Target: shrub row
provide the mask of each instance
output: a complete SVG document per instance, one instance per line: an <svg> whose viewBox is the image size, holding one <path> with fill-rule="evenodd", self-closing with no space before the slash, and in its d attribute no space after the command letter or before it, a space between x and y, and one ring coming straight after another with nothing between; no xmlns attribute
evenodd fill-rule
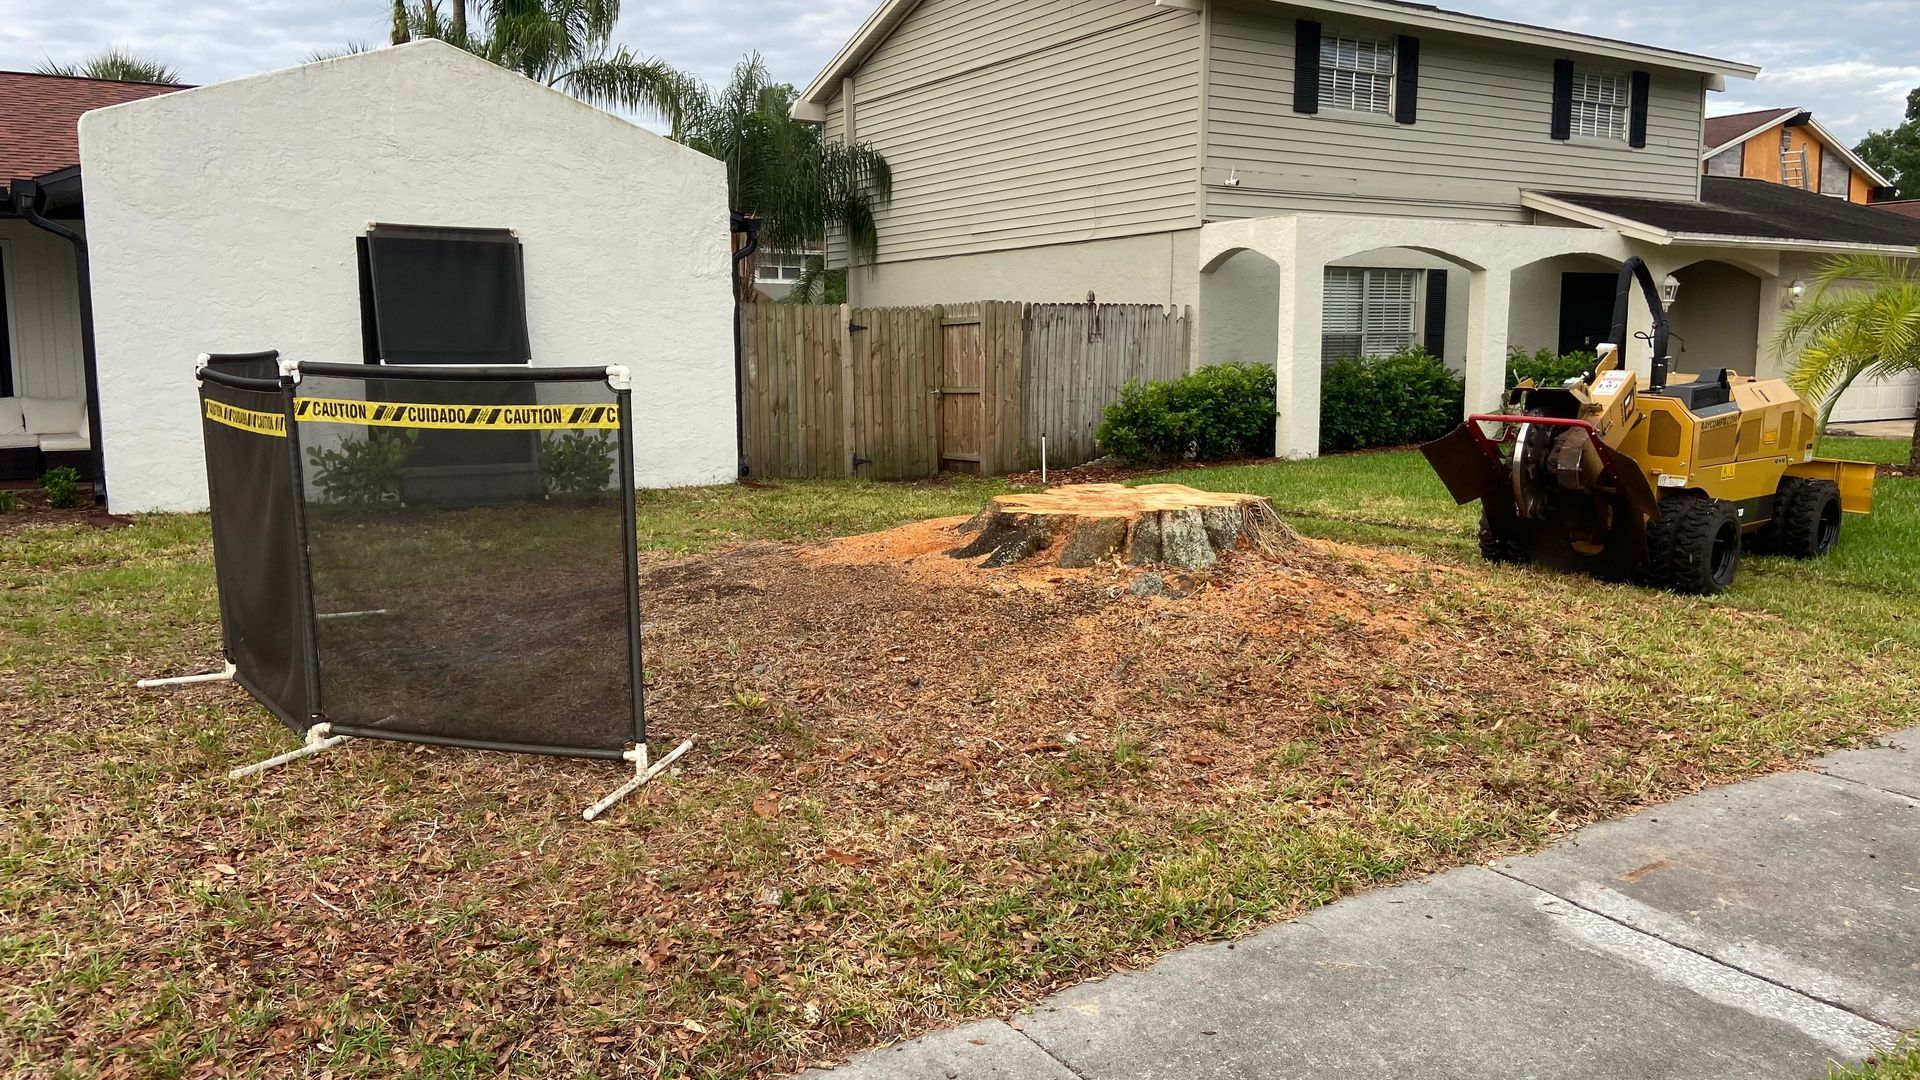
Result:
<svg viewBox="0 0 1920 1080"><path fill-rule="evenodd" d="M1239 456L1262 456L1270 452L1274 435L1274 372L1268 364L1226 363L1201 368L1178 380L1148 384L1128 383L1120 400L1109 407L1096 438L1101 449L1133 463L1148 463L1175 459L1210 460ZM1464 379L1419 345L1385 356L1340 359L1325 367L1322 378L1321 451L1338 452L1419 443L1438 438L1459 425L1464 403ZM1532 378L1536 385L1555 386L1593 367L1593 353L1578 352L1560 356L1544 348L1530 355L1515 349L1508 358L1507 386Z"/></svg>

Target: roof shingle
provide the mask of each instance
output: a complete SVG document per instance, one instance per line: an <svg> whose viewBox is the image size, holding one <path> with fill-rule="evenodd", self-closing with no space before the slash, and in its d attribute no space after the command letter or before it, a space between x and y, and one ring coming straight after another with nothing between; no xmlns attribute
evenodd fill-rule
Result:
<svg viewBox="0 0 1920 1080"><path fill-rule="evenodd" d="M17 179L29 179L79 164L78 119L87 111L180 90L184 86L126 82L15 72L0 71L0 186Z"/></svg>
<svg viewBox="0 0 1920 1080"><path fill-rule="evenodd" d="M1800 112L1798 108L1760 110L1707 118L1704 127L1704 150L1714 150L1751 132Z"/></svg>
<svg viewBox="0 0 1920 1080"><path fill-rule="evenodd" d="M1548 197L1671 233L1751 239L1920 247L1920 220L1906 218L1867 206L1756 179L1704 176L1699 202L1571 192L1539 192Z"/></svg>

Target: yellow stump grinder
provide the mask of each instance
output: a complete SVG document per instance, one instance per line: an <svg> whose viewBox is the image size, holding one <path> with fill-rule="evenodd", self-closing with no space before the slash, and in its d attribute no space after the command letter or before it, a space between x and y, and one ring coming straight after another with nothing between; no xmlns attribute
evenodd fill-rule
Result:
<svg viewBox="0 0 1920 1080"><path fill-rule="evenodd" d="M1690 377L1671 375L1666 312L1646 265L1634 257L1619 272L1610 343L1599 346L1595 367L1561 386L1520 385L1509 392L1500 413L1472 415L1462 427L1422 449L1458 503L1482 502L1479 542L1483 556L1494 562L1529 562L1696 594L1717 594L1732 585L1743 547L1809 559L1826 554L1839 540L1843 513L1870 512L1874 466L1815 457L1816 413L1783 382L1711 368ZM1651 374L1645 386L1625 365L1628 305L1636 280L1653 314L1652 332L1639 335L1652 349Z"/></svg>

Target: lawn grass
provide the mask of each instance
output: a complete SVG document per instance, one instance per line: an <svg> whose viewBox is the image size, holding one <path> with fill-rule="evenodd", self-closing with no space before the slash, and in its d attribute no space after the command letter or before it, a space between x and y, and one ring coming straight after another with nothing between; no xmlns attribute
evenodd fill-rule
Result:
<svg viewBox="0 0 1920 1080"><path fill-rule="evenodd" d="M1920 1039L1909 1037L1894 1048L1881 1052L1864 1062L1843 1066L1836 1065L1829 1070L1827 1080L1920 1080Z"/></svg>
<svg viewBox="0 0 1920 1080"><path fill-rule="evenodd" d="M227 767L289 748L290 735L232 687L139 694L130 680L211 664L219 637L204 517L151 516L122 531L32 527L0 537L0 716L17 766L0 802L0 956L15 976L0 987L0 1074L130 1075L541 1076L757 1077L962 1018L1003 1011L1061 982L1145 961L1184 942L1232 936L1373 884L1538 846L1574 826L1920 721L1914 544L1920 480L1882 481L1876 517L1850 523L1840 553L1816 564L1756 558L1726 597L1684 598L1476 561L1472 512L1452 506L1417 454L1382 453L1164 476L1197 486L1268 494L1306 535L1371 544L1317 554L1340 595L1279 594L1263 621L1316 627L1308 637L1210 636L1144 606L1122 648L1157 650L1113 666L1061 630L1093 618L1075 611L973 626L978 608L1029 603L1021 594L929 609L911 587L848 608L865 575L849 571L813 585L783 570L785 554L733 551L740 542L814 539L973 510L1002 483L951 479L905 486L824 480L649 494L641 502L641 539L650 556L650 671L657 724L702 737L685 773L591 828L576 813L618 777L597 765L358 743L252 783L227 782ZM956 633L980 640L980 664L936 683L927 662L891 659ZM1024 752L1012 734L1047 715L1072 716L1072 744ZM1835 444L1839 457L1890 452L1862 441ZM1216 777L1226 759L1252 750L1256 764Z"/></svg>

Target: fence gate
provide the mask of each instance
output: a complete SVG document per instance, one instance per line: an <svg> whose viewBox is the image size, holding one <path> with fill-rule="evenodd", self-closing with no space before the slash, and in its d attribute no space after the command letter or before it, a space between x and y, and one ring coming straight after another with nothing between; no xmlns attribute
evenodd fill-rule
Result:
<svg viewBox="0 0 1920 1080"><path fill-rule="evenodd" d="M984 359L982 340L982 319L977 305L961 305L948 309L942 319L938 351L939 453L940 469L982 473L982 438L984 426L983 391Z"/></svg>

